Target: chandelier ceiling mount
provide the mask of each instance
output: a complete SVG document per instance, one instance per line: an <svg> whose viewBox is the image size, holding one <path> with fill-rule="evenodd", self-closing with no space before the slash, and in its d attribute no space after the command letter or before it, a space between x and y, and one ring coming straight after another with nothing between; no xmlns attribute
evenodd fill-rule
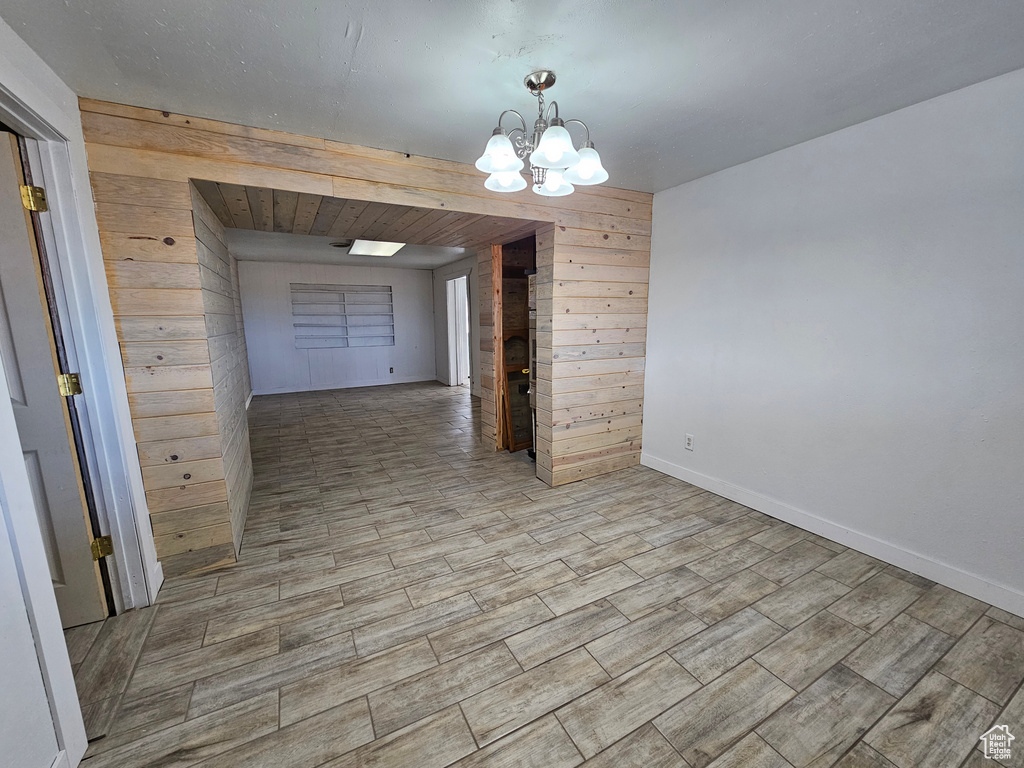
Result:
<svg viewBox="0 0 1024 768"><path fill-rule="evenodd" d="M553 86L556 80L556 76L554 72L549 70L539 70L530 74L524 79L524 83L532 95L536 96L541 92Z"/></svg>

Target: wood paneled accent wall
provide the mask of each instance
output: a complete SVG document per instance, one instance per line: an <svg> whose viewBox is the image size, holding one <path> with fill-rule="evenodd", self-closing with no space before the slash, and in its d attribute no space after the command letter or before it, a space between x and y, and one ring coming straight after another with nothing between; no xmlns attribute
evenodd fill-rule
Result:
<svg viewBox="0 0 1024 768"><path fill-rule="evenodd" d="M523 220L541 227L538 242L540 341L551 354L539 367L541 410L537 476L556 485L638 463L652 195L606 187L581 188L568 198L543 198L528 191L507 195L486 191L479 173L469 165L229 124L201 118L89 100L80 101L104 254L110 268L110 287L158 551L168 573L229 559L233 550L226 478L232 474L231 444L223 445L214 387L218 342L208 334L189 182L195 180L337 198ZM493 399L493 350L486 348L494 324L482 321L481 383ZM489 268L480 273L481 321L488 320L487 298L495 286L487 280ZM198 463L187 482L178 463ZM493 401L483 405L496 413Z"/></svg>
<svg viewBox="0 0 1024 768"><path fill-rule="evenodd" d="M619 233L600 233L580 228L553 226L537 233L538 353L538 477L556 485L635 465L640 459L650 243L650 237Z"/></svg>
<svg viewBox="0 0 1024 768"><path fill-rule="evenodd" d="M233 560L234 554L215 401L200 270L188 181L148 180L128 175L93 171L92 183L110 294L122 356L134 429L157 551L166 572L171 574L191 569L195 565Z"/></svg>
<svg viewBox="0 0 1024 768"><path fill-rule="evenodd" d="M195 231L214 393L214 408L217 418L230 524L235 554L239 553L252 484L253 473L249 444L246 405L252 391L240 297L237 261L230 253L224 235L224 228L194 185L191 190Z"/></svg>

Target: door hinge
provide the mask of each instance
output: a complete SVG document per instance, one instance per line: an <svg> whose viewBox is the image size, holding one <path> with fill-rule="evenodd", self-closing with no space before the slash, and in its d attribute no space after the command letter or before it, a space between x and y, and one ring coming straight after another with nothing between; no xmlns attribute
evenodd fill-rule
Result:
<svg viewBox="0 0 1024 768"><path fill-rule="evenodd" d="M113 554L113 545L111 536L104 536L93 539L91 545L92 559L95 561Z"/></svg>
<svg viewBox="0 0 1024 768"><path fill-rule="evenodd" d="M57 376L59 392L62 397L66 397L81 394L83 390L82 389L79 374L75 373L66 373Z"/></svg>
<svg viewBox="0 0 1024 768"><path fill-rule="evenodd" d="M20 188L24 207L30 211L40 212L44 212L48 211L48 206L45 191L42 187L22 185Z"/></svg>

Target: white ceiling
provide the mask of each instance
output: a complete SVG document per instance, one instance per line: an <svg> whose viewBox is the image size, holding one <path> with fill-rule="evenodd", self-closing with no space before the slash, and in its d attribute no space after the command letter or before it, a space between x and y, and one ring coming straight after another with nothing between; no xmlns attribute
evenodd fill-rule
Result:
<svg viewBox="0 0 1024 768"><path fill-rule="evenodd" d="M615 186L658 191L782 148L1024 66L1024 2L1020 0L689 0L685 3L601 0L376 0L356 2L333 0L2 0L0 14L80 95L471 163L480 152L501 109L516 108L530 118L534 103L520 82L532 68L553 68L560 78L550 97L559 101L563 116L586 119Z"/></svg>
<svg viewBox="0 0 1024 768"><path fill-rule="evenodd" d="M226 228L225 233L232 255L242 261L259 261L313 263L353 266L384 267L418 269L434 269L470 256L474 253L469 249L418 245L406 245L392 257L350 256L345 249L334 248L329 244L337 238Z"/></svg>

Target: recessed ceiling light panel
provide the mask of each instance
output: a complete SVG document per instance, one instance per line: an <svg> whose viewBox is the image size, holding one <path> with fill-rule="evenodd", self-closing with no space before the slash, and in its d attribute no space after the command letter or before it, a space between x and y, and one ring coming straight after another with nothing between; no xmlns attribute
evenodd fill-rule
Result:
<svg viewBox="0 0 1024 768"><path fill-rule="evenodd" d="M349 255L360 255L382 257L391 257L399 250L404 247L405 243L400 243L380 241L373 241L356 239L349 250Z"/></svg>

